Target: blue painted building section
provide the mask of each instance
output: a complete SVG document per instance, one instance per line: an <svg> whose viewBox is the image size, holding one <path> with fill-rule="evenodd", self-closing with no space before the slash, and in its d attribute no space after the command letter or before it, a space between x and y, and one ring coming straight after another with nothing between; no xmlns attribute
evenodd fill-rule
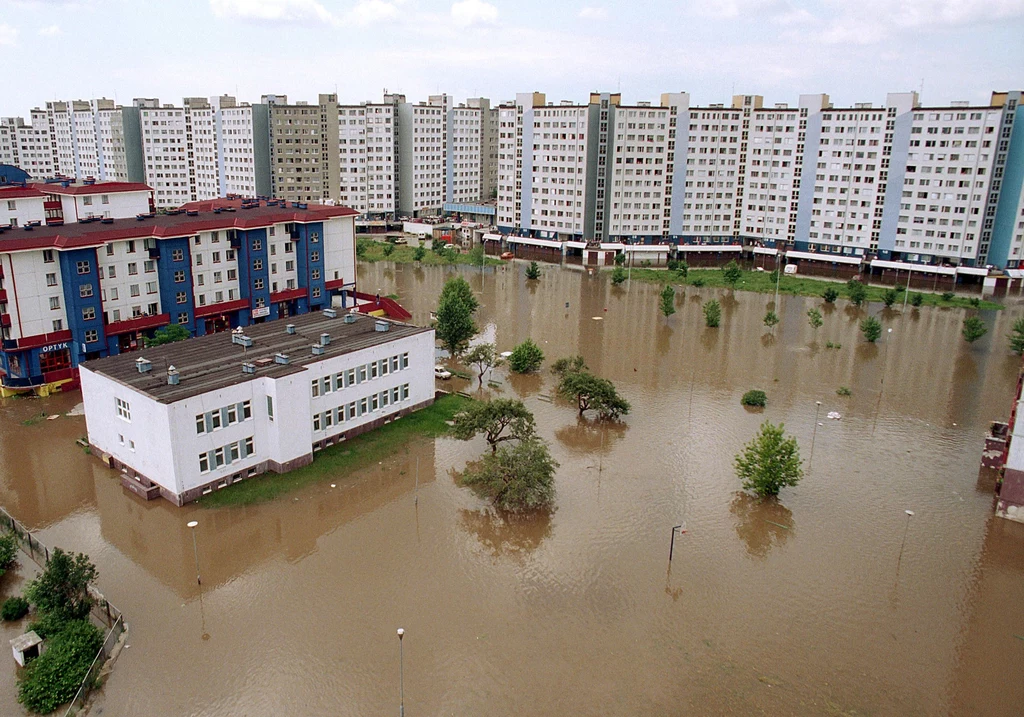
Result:
<svg viewBox="0 0 1024 717"><path fill-rule="evenodd" d="M329 296L326 290L324 233L322 223L295 225L293 239L296 243L296 266L298 277L297 286L306 287L306 296L298 300L298 311L302 313L320 308L329 303Z"/></svg>
<svg viewBox="0 0 1024 717"><path fill-rule="evenodd" d="M160 305L163 313L168 313L172 324L179 324L187 328L195 336L196 328L190 246L189 237L178 238L157 240L157 269L160 292ZM178 295L184 291L185 301L179 304ZM187 314L185 323L180 321L180 314Z"/></svg>
<svg viewBox="0 0 1024 717"><path fill-rule="evenodd" d="M889 260L895 248L899 215L903 199L904 183L910 145L911 130L914 111L909 111L895 118L892 144L893 150L889 160L886 191L884 199L883 213L878 245L879 258ZM909 248L909 236L906 236L907 244Z"/></svg>
<svg viewBox="0 0 1024 717"><path fill-rule="evenodd" d="M1021 201L1021 193L1024 186L1024 124L1024 105L1018 105L1014 111L1013 122L1014 130L1011 136L989 248L988 263L1002 269L1019 266L1024 257L1011 255L1013 240L1018 221L1024 221L1024 216L1018 216L1017 211Z"/></svg>
<svg viewBox="0 0 1024 717"><path fill-rule="evenodd" d="M104 356L108 354L103 327L101 291L96 252L94 248L58 252L63 284L67 328L72 334L71 360L74 368L84 359L86 354ZM86 317L91 309L91 319Z"/></svg>
<svg viewBox="0 0 1024 717"><path fill-rule="evenodd" d="M795 248L800 251L807 251L809 242L810 224L812 217L815 184L820 146L821 131L823 116L821 112L817 112L808 116L805 136L800 183L797 215L795 227L794 244Z"/></svg>
<svg viewBox="0 0 1024 717"><path fill-rule="evenodd" d="M265 228L244 231L238 230L238 262L240 298L249 299L252 309L271 306L270 293L268 242L267 232ZM248 324L248 317L241 324Z"/></svg>

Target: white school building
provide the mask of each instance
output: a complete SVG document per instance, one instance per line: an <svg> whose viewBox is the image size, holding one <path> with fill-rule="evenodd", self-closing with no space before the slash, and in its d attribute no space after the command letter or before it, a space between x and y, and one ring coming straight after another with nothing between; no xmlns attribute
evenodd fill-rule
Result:
<svg viewBox="0 0 1024 717"><path fill-rule="evenodd" d="M434 329L329 309L244 328L244 333L219 333L87 362L79 368L91 451L122 472L122 485L148 500L162 496L178 506L246 478L270 471L281 474L312 462L316 450L375 428L434 402Z"/></svg>

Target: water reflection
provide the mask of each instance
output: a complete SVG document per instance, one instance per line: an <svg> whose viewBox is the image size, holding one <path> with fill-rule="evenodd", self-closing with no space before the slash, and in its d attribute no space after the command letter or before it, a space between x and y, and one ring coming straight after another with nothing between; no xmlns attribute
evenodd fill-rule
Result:
<svg viewBox="0 0 1024 717"><path fill-rule="evenodd" d="M459 510L459 522L462 529L476 538L489 554L495 557L510 557L516 560L522 560L539 547L542 542L552 534L552 512L544 511L523 515L507 513L493 509L472 510L463 509Z"/></svg>
<svg viewBox="0 0 1024 717"><path fill-rule="evenodd" d="M775 498L762 498L750 495L744 492L736 492L729 506L730 511L737 521L735 528L737 534L744 543L749 555L756 558L764 559L773 548L784 545L794 533L793 513Z"/></svg>
<svg viewBox="0 0 1024 717"><path fill-rule="evenodd" d="M595 418L587 418L578 416L575 423L556 429L555 438L573 454L588 455L600 452L605 455L611 452L615 444L623 439L628 428L626 423L619 421L602 421Z"/></svg>

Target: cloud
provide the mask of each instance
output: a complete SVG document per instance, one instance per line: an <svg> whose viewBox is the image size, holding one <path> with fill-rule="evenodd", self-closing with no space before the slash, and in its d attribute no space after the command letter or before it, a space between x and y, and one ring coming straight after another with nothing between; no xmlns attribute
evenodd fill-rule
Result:
<svg viewBox="0 0 1024 717"><path fill-rule="evenodd" d="M18 34L18 30L12 26L6 24L0 23L0 46L12 46L17 44Z"/></svg>
<svg viewBox="0 0 1024 717"><path fill-rule="evenodd" d="M901 31L948 28L1007 21L1024 17L1024 0L907 0L897 3L886 0L830 0L831 11L829 20L823 20L824 28L820 36L825 43L842 44L871 44L882 41Z"/></svg>
<svg viewBox="0 0 1024 717"><path fill-rule="evenodd" d="M605 8L597 7L583 7L578 14L578 17L582 19L593 20L606 20L609 14Z"/></svg>
<svg viewBox="0 0 1024 717"><path fill-rule="evenodd" d="M317 0L210 0L211 9L216 17L268 22L310 23L314 22L335 23L335 17Z"/></svg>
<svg viewBox="0 0 1024 717"><path fill-rule="evenodd" d="M61 28L55 24L43 27L38 30L38 34L45 37L54 37L62 34Z"/></svg>
<svg viewBox="0 0 1024 717"><path fill-rule="evenodd" d="M361 0L346 14L346 19L360 25L370 25L385 20L397 19L400 13L396 3L379 0Z"/></svg>
<svg viewBox="0 0 1024 717"><path fill-rule="evenodd" d="M498 11L496 7L480 0L462 0L451 5L451 17L456 24L462 27L493 24L497 21Z"/></svg>

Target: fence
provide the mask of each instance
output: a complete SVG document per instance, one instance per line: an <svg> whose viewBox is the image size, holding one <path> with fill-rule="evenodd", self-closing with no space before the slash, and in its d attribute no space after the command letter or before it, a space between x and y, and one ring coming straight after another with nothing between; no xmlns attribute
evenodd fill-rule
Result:
<svg viewBox="0 0 1024 717"><path fill-rule="evenodd" d="M97 686L101 672L106 662L114 654L114 648L123 632L127 629L121 611L110 603L93 585L89 585L88 590L93 602L91 616L93 620L107 628L105 639L77 693L65 713L65 717L75 714L85 706L90 690ZM0 506L0 528L6 529L15 536L22 552L32 559L40 568L45 568L50 559L51 553L48 547L32 535L30 531Z"/></svg>

